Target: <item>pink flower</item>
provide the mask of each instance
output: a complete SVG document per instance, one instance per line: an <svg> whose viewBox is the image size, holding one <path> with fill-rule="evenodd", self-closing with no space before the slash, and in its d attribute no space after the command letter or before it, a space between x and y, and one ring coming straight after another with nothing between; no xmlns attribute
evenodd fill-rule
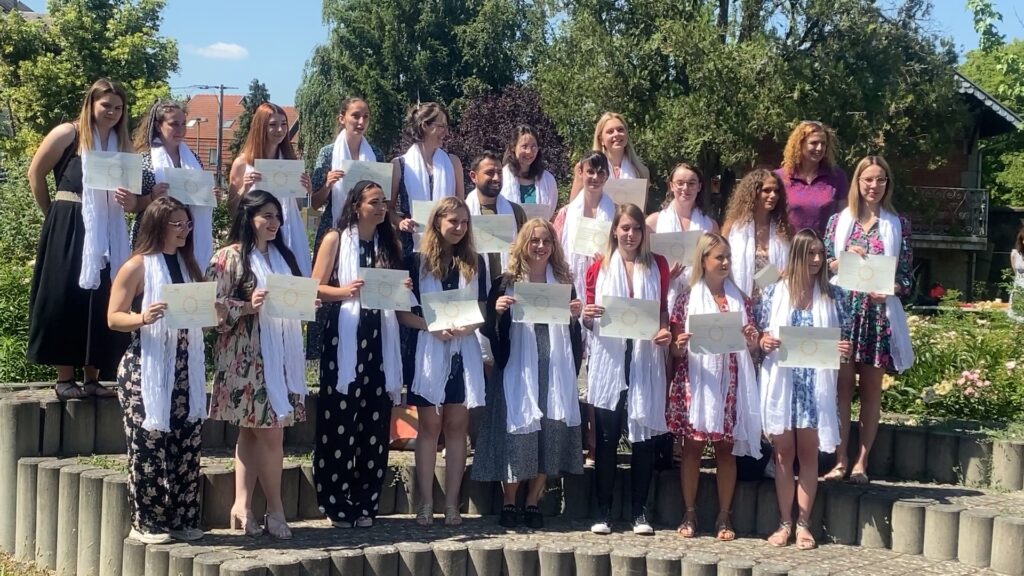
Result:
<svg viewBox="0 0 1024 576"><path fill-rule="evenodd" d="M962 376L965 377L965 378L970 376L971 375L970 371L965 370L962 372Z"/></svg>
<svg viewBox="0 0 1024 576"><path fill-rule="evenodd" d="M964 395L970 397L970 396L974 396L976 391L973 387L968 387L963 391Z"/></svg>
<svg viewBox="0 0 1024 576"><path fill-rule="evenodd" d="M966 382L965 378L961 378L957 380L957 384L961 386L963 386Z"/></svg>

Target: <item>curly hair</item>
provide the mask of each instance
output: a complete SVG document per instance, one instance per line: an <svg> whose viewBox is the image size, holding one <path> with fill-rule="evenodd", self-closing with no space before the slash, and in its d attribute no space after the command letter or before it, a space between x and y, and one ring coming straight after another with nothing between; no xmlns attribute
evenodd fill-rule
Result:
<svg viewBox="0 0 1024 576"><path fill-rule="evenodd" d="M421 253L422 259L421 272L429 273L439 280L443 280L449 271L446 265L450 261L456 265L462 277L468 281L477 273L478 257L473 244L471 218L467 226L467 232L457 245L449 245L442 236L439 221L445 216L461 209L469 216L469 210L465 202L455 197L446 197L437 202L429 218L430 223L424 232L421 242Z"/></svg>
<svg viewBox="0 0 1024 576"><path fill-rule="evenodd" d="M802 147L809 136L816 133L825 134L825 153L820 164L827 170L834 170L837 165L836 154L838 143L834 130L821 122L805 120L798 123L789 136L783 154L782 168L788 174L793 174L800 168L802 160Z"/></svg>
<svg viewBox="0 0 1024 576"><path fill-rule="evenodd" d="M552 268L553 274L557 281L564 284L573 284L572 276L556 232L553 226L548 220L541 218L534 218L527 221L518 232L509 252L507 273L512 281L523 281L529 278L529 247L533 232L539 227L547 230L552 246L552 250L548 261Z"/></svg>
<svg viewBox="0 0 1024 576"><path fill-rule="evenodd" d="M788 217L787 199L784 185L781 178L772 171L761 168L753 171L745 175L734 190L729 199L724 220L723 230L731 229L735 225L745 223L753 219L764 182L769 179L774 181L778 190L778 200L770 215L770 219L775 222L777 235L781 238L788 239L792 237L793 233Z"/></svg>
<svg viewBox="0 0 1024 576"><path fill-rule="evenodd" d="M402 130L402 134L409 142L418 143L423 142L428 127L442 119L447 123L449 116L443 106L435 102L426 102L412 105L409 108L404 119Z"/></svg>

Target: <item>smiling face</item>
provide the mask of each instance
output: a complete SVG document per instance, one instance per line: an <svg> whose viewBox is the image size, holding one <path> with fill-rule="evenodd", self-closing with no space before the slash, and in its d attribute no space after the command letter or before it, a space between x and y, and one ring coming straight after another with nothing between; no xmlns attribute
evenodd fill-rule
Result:
<svg viewBox="0 0 1024 576"><path fill-rule="evenodd" d="M523 134L517 140L514 151L517 162L523 172L527 171L537 157L539 149L539 145L535 137L531 134Z"/></svg>
<svg viewBox="0 0 1024 576"><path fill-rule="evenodd" d="M858 178L858 186L861 200L869 206L877 206L885 198L888 181L888 177L885 171L881 166L875 165L870 165L862 170Z"/></svg>
<svg viewBox="0 0 1024 576"><path fill-rule="evenodd" d="M427 122L424 128L424 143L435 146L440 146L444 139L448 133L448 119L446 115L442 114L438 114L434 119Z"/></svg>
<svg viewBox="0 0 1024 576"><path fill-rule="evenodd" d="M258 208L253 219L253 227L255 231L257 240L261 242L269 242L275 239L282 222L278 208L272 203L268 203Z"/></svg>
<svg viewBox="0 0 1024 576"><path fill-rule="evenodd" d="M626 214L622 214L614 230L615 237L619 251L625 256L633 256L637 254L643 240L645 231L645 226L644 222L638 222Z"/></svg>
<svg viewBox="0 0 1024 576"><path fill-rule="evenodd" d="M670 184L670 188L673 195L673 200L684 207L692 208L701 189L701 184L699 176L695 172L684 167L679 167L674 171Z"/></svg>
<svg viewBox="0 0 1024 576"><path fill-rule="evenodd" d="M266 134L269 143L275 146L279 145L285 138L288 132L288 124L285 115L281 114L274 114L268 119Z"/></svg>
<svg viewBox="0 0 1024 576"><path fill-rule="evenodd" d="M827 150L827 139L825 133L821 131L813 131L805 139L801 148L801 156L803 161L811 165L817 165L824 157Z"/></svg>
<svg viewBox="0 0 1024 576"><path fill-rule="evenodd" d="M729 276L731 264L731 251L728 245L720 243L712 248L702 259L702 264L704 277L712 281L722 282Z"/></svg>
<svg viewBox="0 0 1024 576"><path fill-rule="evenodd" d="M502 168L500 163L490 158L484 157L479 163L476 169L470 172L470 178L480 193L487 198L495 198L500 194L502 185Z"/></svg>
<svg viewBox="0 0 1024 576"><path fill-rule="evenodd" d="M609 151L620 151L624 150L628 141L628 133L626 127L623 122L616 118L610 118L604 125L601 131L601 143L604 150Z"/></svg>
<svg viewBox="0 0 1024 576"><path fill-rule="evenodd" d="M164 252L168 253L172 253L185 246L192 229L192 222L189 218L185 210L178 209L173 211L165 227L164 236Z"/></svg>
<svg viewBox="0 0 1024 576"><path fill-rule="evenodd" d="M528 245L528 250L527 254L529 263L544 266L547 264L552 252L555 240L551 235L547 228L540 226L536 226L531 233Z"/></svg>
<svg viewBox="0 0 1024 576"><path fill-rule="evenodd" d="M470 218L468 210L462 207L457 208L457 209L438 215L438 231L443 240L448 244L453 246L459 244L465 236L469 228L469 222Z"/></svg>
<svg viewBox="0 0 1024 576"><path fill-rule="evenodd" d="M347 105L346 111L339 115L338 121L347 134L362 136L369 125L369 120L370 112L367 104L359 99Z"/></svg>
<svg viewBox="0 0 1024 576"><path fill-rule="evenodd" d="M175 148L183 141L186 129L186 120L185 113L179 109L173 109L164 113L162 118L159 123L158 128L159 135L162 143L165 148Z"/></svg>
<svg viewBox="0 0 1024 576"><path fill-rule="evenodd" d="M111 93L107 93L95 99L92 106L92 111L93 119L96 124L97 129L104 130L108 130L112 128L119 122L122 117L124 109L124 104L122 100L118 95Z"/></svg>
<svg viewBox="0 0 1024 576"><path fill-rule="evenodd" d="M383 222L387 214L387 204L382 189L377 186L367 186L363 191L355 212L358 221L371 223L375 227Z"/></svg>
<svg viewBox="0 0 1024 576"><path fill-rule="evenodd" d="M608 173L602 168L594 167L586 163L583 168L584 184L584 188L588 191L595 194L600 193L603 189L603 187L608 178Z"/></svg>

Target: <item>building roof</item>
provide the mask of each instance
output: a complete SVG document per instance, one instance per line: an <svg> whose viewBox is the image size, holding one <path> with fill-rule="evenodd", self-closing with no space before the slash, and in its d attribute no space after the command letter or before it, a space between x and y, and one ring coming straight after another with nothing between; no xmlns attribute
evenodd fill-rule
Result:
<svg viewBox="0 0 1024 576"><path fill-rule="evenodd" d="M187 101L188 119L206 118L206 122L186 128L186 138L195 138L197 133L206 137L216 134L215 126L218 114L218 107L217 94L196 94ZM243 96L235 94L225 94L223 115L224 121L223 141L230 143L233 138L238 116L244 111L241 102ZM283 106L287 115L290 128L294 129L298 123L298 117L296 109L290 106Z"/></svg>
<svg viewBox="0 0 1024 576"><path fill-rule="evenodd" d="M21 12L33 12L32 8L17 0L0 0L0 11L7 12L13 10L17 10Z"/></svg>
<svg viewBox="0 0 1024 576"><path fill-rule="evenodd" d="M955 72L958 92L969 98L969 102L981 112L978 125L980 130L980 137L985 138L996 136L1016 130L1024 129L1024 119L983 90L976 84L958 72Z"/></svg>

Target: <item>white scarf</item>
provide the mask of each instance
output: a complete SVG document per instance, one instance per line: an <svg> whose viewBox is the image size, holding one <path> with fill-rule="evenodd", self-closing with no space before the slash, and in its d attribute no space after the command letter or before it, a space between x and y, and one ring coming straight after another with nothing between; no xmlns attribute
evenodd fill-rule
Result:
<svg viewBox="0 0 1024 576"><path fill-rule="evenodd" d="M586 191L581 191L574 200L564 208L565 212L564 225L560 241L565 255L569 262L570 270L572 274L577 295L583 298L586 293L585 286L585 275L587 270L593 262L592 255L574 254L571 248L571 244L576 225L580 218L584 218L585 197ZM614 217L616 206L609 196L603 193L600 200L594 211L593 217L598 220L611 222Z"/></svg>
<svg viewBox="0 0 1024 576"><path fill-rule="evenodd" d="M688 417L692 427L698 431L709 433L724 433L725 403L729 381L728 361L730 356L735 356L737 365L736 416L733 431L733 454L737 456L747 455L760 458L761 421L757 378L748 349L740 352L700 355L688 351L689 374L691 397ZM692 287L687 305L686 332L690 332L689 323L693 315L721 312L704 280ZM729 310L742 312L742 322L745 327L750 321L746 314L743 294L731 280L726 280L724 288Z"/></svg>
<svg viewBox="0 0 1024 576"><path fill-rule="evenodd" d="M510 355L503 373L503 385L506 403L507 431L512 434L526 434L540 430L542 417L563 422L568 426L579 426L581 422L576 377L569 326L548 324L550 350L548 372L548 392L546 408L542 413L539 407L539 383L537 339L533 324L513 322L510 333ZM546 273L546 282L550 284L558 283L549 264Z"/></svg>
<svg viewBox="0 0 1024 576"><path fill-rule="evenodd" d="M643 442L668 431L665 417L666 388L667 382L665 349L649 340L634 340L630 368L627 397L628 433L630 442ZM627 389L625 374L625 363L626 340L601 336L599 327L595 323L588 361L588 402L599 408L615 410L622 391ZM624 262L619 252L615 251L604 269L598 275L595 293L596 304L602 304L604 296L630 297ZM637 264L632 273L633 298L661 302L660 272L657 266L647 267Z"/></svg>
<svg viewBox="0 0 1024 576"><path fill-rule="evenodd" d="M655 233L672 233L690 231L697 231L712 232L714 228L714 220L703 213L698 207L694 206L691 211L688 228L684 230L672 202L669 206L659 212L655 229ZM679 294L686 292L689 288L689 282L691 266L684 266L681 274L669 283L668 303L673 306Z"/></svg>
<svg viewBox="0 0 1024 576"><path fill-rule="evenodd" d="M258 313L261 350L264 368L264 377L268 396L272 408L277 418L284 418L293 411L288 397L289 393L297 394L302 398L306 395L305 370L301 321L273 318L263 313ZM268 244L269 254L269 263L259 251L254 249L249 256L250 266L256 280L256 288L265 289L268 275L272 273L291 275L292 271L279 251L272 244Z"/></svg>
<svg viewBox="0 0 1024 576"><path fill-rule="evenodd" d="M110 265L109 276L112 281L115 277L117 272L130 255L128 229L123 208L118 203L115 198L116 191L102 190L84 187L86 181L87 163L82 159L83 182L82 203L82 214L84 226L84 244L79 281L79 286L84 289L97 289L100 284L99 274L105 266ZM117 152L119 148L118 136L115 130L111 130L107 139L106 151ZM98 132L93 131L93 151L102 151L101 140Z"/></svg>
<svg viewBox="0 0 1024 576"><path fill-rule="evenodd" d="M337 391L347 395L349 391L349 385L358 377L356 372L358 343L357 333L361 311L361 304L359 298L351 298L340 303L338 314L338 328L339 340L336 359L338 372ZM381 338L385 379L385 388L394 403L398 404L400 399L403 371L397 317L394 310L381 310ZM339 285L344 286L358 278L360 246L357 227L353 226L340 232L340 245L337 260L337 274ZM375 233L373 249L377 248L378 239Z"/></svg>
<svg viewBox="0 0 1024 576"><path fill-rule="evenodd" d="M341 130L333 144L331 170L343 170L346 160L355 160L371 162L376 162L376 156L366 139L361 136L358 154L358 158L353 158L346 140L346 130ZM330 225L335 227L348 194L343 178L333 184L331 191L331 201L332 211L330 215ZM391 194L389 189L386 194Z"/></svg>
<svg viewBox="0 0 1024 576"><path fill-rule="evenodd" d="M214 208L210 206L189 205L193 220L193 244L195 257L202 267L211 261L213 253L213 216ZM151 147L150 153L155 181L159 183L166 183L165 169L174 167L173 161L162 144ZM185 142L179 142L178 149L181 169L202 170L202 166ZM207 192L212 195L212 191Z"/></svg>
<svg viewBox="0 0 1024 576"><path fill-rule="evenodd" d="M403 176L406 191L411 205L411 201L436 201L446 197L454 196L456 191L456 183L454 169L447 152L440 148L435 149L432 158L433 170L433 185L430 189L430 174L422 154L421 144L413 144L403 156L405 168Z"/></svg>
<svg viewBox="0 0 1024 576"><path fill-rule="evenodd" d="M306 234L305 225L295 197L278 198L282 208L280 232L283 236L286 245L292 252L298 265L300 273L305 276L311 276L311 257L309 243ZM246 165L245 174L255 171L253 165ZM257 182L252 189L259 189L260 184Z"/></svg>
<svg viewBox="0 0 1024 576"><path fill-rule="evenodd" d="M167 329L163 318L159 318L154 323L140 327L141 361L141 392L146 416L142 424L144 430L169 432L172 393L177 377L175 367L179 331ZM188 342L189 421L194 422L205 418L206 412L204 339L202 329L186 330ZM143 255L144 273L144 291L142 305L144 312L152 303L160 301L160 294L163 286L173 284L163 254ZM179 253L178 260L182 275L191 281L198 281L202 279L190 278L187 268Z"/></svg>
<svg viewBox="0 0 1024 576"><path fill-rule="evenodd" d="M630 161L628 156L624 155L621 161L619 169L619 174L615 176L615 171L613 166L610 166L611 170L610 171L609 178L614 179L634 179L639 178L635 168Z"/></svg>
<svg viewBox="0 0 1024 576"><path fill-rule="evenodd" d="M913 365L915 358L911 343L904 308L898 297L890 294L885 301L887 318L891 329L890 350L896 371L901 373L907 370ZM884 248L884 255L899 258L902 242L902 226L898 216L882 208L878 220L878 229ZM846 249L855 222L847 207L840 214L836 225L834 246L837 251Z"/></svg>
<svg viewBox="0 0 1024 576"><path fill-rule="evenodd" d="M556 182L552 174L545 170L534 182L536 190L536 204L548 206L548 220L554 214L558 201L558 191ZM513 174L510 166L504 165L502 172L502 183L501 196L512 202L523 204L520 192L520 184L517 176Z"/></svg>
<svg viewBox="0 0 1024 576"><path fill-rule="evenodd" d="M445 395L445 385L451 370L451 360L454 355L461 353L462 358L466 396L465 404L468 409L485 405L485 394L482 353L475 332L444 342L427 332L420 332L417 339L416 354L418 364L411 391L438 407L443 403ZM420 295L443 291L441 283L431 272L423 270L421 265L420 276ZM467 280L459 273L459 289L464 288L468 285L476 289L478 280L476 275Z"/></svg>
<svg viewBox="0 0 1024 576"><path fill-rule="evenodd" d="M754 286L756 241L755 236L755 226L752 219L744 223L734 223L730 230L728 240L732 250L732 256L733 262L731 268L735 282L745 294L750 295ZM779 271L784 270L789 251L789 243L778 236L776 224L774 220L769 223L769 238L768 255L770 265L774 265Z"/></svg>
<svg viewBox="0 0 1024 576"><path fill-rule="evenodd" d="M774 351L764 356L761 368L761 413L764 432L769 436L778 435L792 428L792 368L778 366L778 352ZM819 446L820 450L827 453L834 452L840 441L838 415L838 404L836 391L838 370L815 369L815 403L817 407ZM780 281L775 286L771 304L771 313L768 330L778 339L781 326L790 326L793 312L788 281ZM815 282L812 306L813 327L841 327L836 301L822 294L819 286Z"/></svg>
<svg viewBox="0 0 1024 576"><path fill-rule="evenodd" d="M518 224L515 220L515 214L511 202L500 194L496 199L495 210L497 214L513 216L513 242L518 230ZM466 203L471 216L479 216L482 214L481 209L480 194L479 190L475 189L466 197ZM484 258L484 271L486 275L486 286L489 292L493 272L488 269L487 258ZM502 270L506 270L508 266L509 250L506 250L500 253Z"/></svg>

